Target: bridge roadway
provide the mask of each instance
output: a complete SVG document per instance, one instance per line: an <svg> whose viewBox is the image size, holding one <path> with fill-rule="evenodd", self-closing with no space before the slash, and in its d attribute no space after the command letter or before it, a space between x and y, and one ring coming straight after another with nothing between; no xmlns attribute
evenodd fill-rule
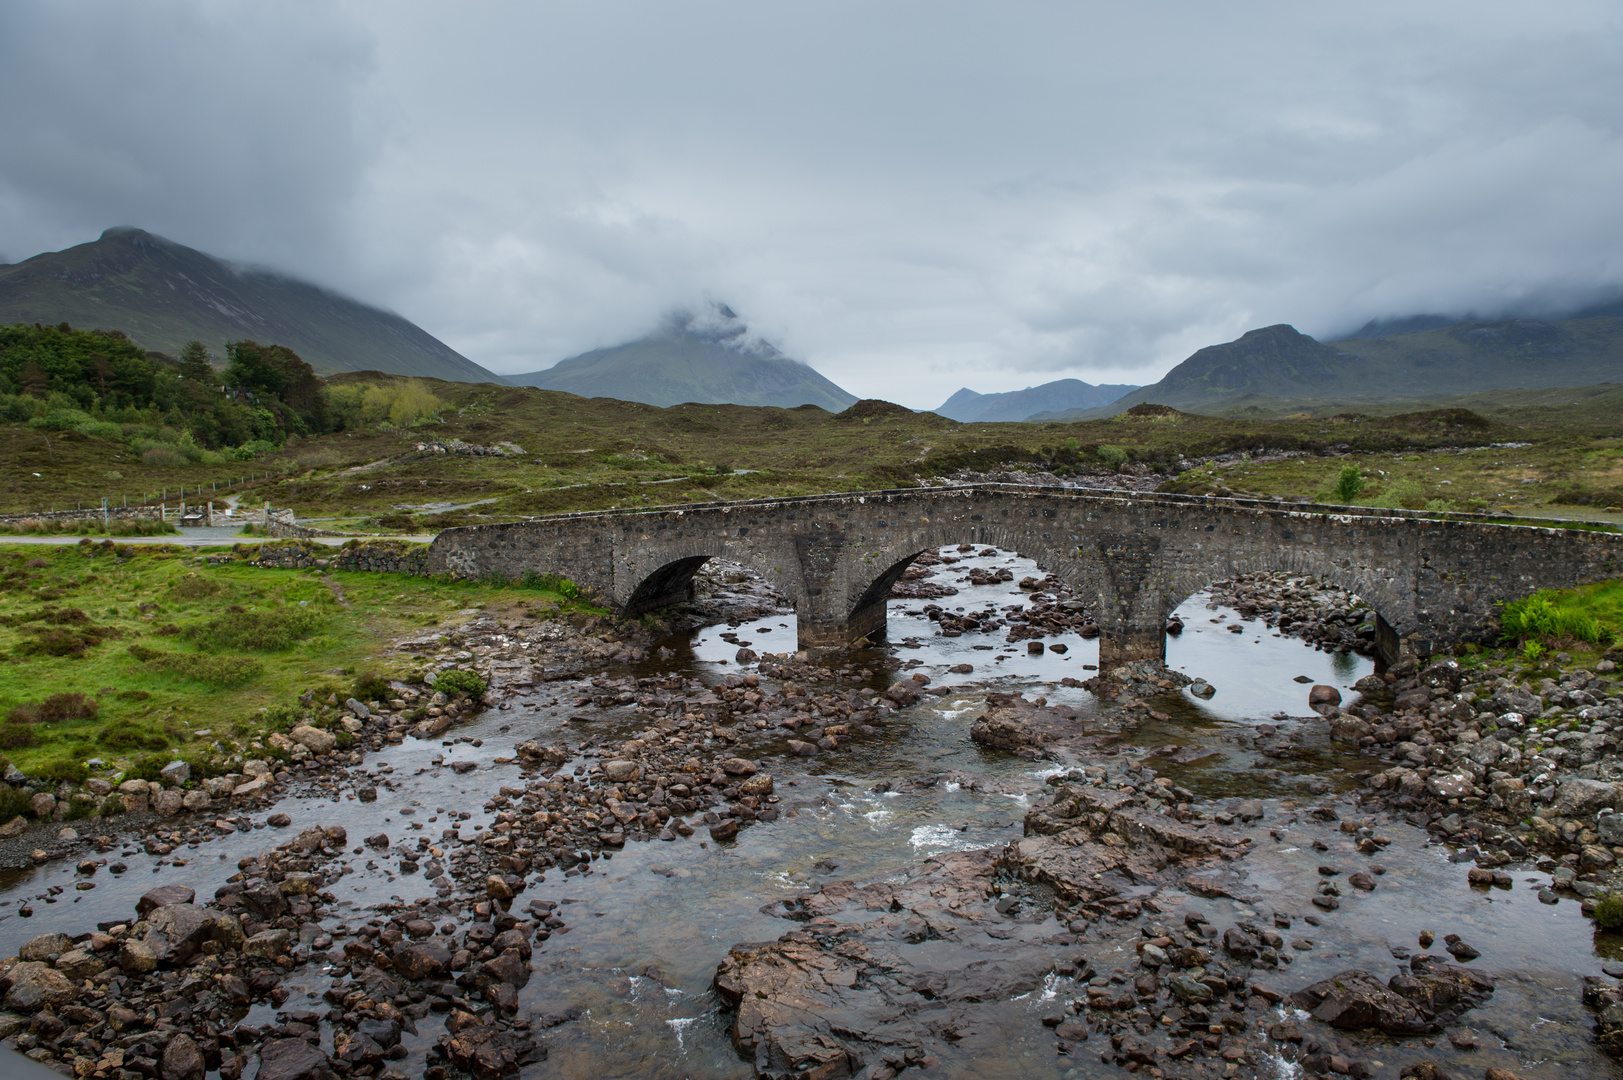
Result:
<svg viewBox="0 0 1623 1080"><path fill-rule="evenodd" d="M1068 584L1078 598L1090 602L1101 630L1100 667L1165 656L1165 619L1184 599L1214 582L1244 572L1275 571L1310 574L1360 595L1380 614L1378 643L1389 660L1405 650L1421 655L1461 640L1485 640L1497 605L1543 588L1562 588L1620 575L1623 535L1420 515L1410 512L1241 499L983 484L560 515L518 523L449 529L439 533L429 552L430 572L515 578L530 570L566 576L623 614L634 614L686 599L694 573L710 558L730 559L753 569L789 596L798 614L800 648L821 648L884 635L887 594L909 564L923 551L964 543L1019 552Z"/></svg>

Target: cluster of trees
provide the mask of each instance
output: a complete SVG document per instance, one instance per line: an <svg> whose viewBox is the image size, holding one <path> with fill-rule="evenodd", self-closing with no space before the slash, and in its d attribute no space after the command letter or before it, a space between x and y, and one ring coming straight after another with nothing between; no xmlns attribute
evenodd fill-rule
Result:
<svg viewBox="0 0 1623 1080"><path fill-rule="evenodd" d="M186 445L211 451L245 447L255 451L282 445L290 435L305 437L384 423L400 426L434 415L443 405L424 384L412 381L380 386L348 384L329 388L296 353L284 346L244 341L229 343L222 370L200 342L188 342L177 358L142 349L120 331L78 330L64 323L54 326L19 324L0 327L0 420L57 430L73 429L99 437L170 441L183 432Z"/></svg>

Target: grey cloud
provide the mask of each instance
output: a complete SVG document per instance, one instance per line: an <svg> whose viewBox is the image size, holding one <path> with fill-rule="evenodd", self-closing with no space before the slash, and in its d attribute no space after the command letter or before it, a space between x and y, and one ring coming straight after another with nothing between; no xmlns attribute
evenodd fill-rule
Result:
<svg viewBox="0 0 1623 1080"><path fill-rule="evenodd" d="M1393 314L1556 308L1623 288L1621 32L1610 7L1588 4L1315 5L854 3L783 6L739 2L437 5L362 0L339 7L9 5L0 17L0 93L38 108L0 121L10 152L0 159L0 224L8 253L79 240L116 221L138 224L219 253L273 263L396 308L493 370L528 370L651 330L670 311L726 300L760 333L855 392L931 407L960 383L987 392L1070 374L1093 381L1150 381L1197 348L1279 320L1326 338ZM82 85L34 93L59 68L38 46L53 37L85 39L102 59Z"/></svg>

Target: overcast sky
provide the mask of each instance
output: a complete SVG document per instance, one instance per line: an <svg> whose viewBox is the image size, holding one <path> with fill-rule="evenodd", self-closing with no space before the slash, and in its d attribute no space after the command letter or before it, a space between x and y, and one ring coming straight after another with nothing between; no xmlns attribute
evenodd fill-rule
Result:
<svg viewBox="0 0 1623 1080"><path fill-rule="evenodd" d="M110 224L136 225L213 254L287 270L400 312L482 365L509 374L639 336L675 307L723 299L764 335L855 393L931 408L962 385L990 393L1072 375L1093 382L1152 382L1195 349L1277 321L1327 339L1374 318L1426 312L1528 310L1615 295L1623 283L1623 6L1613 3L1186 3L580 0L576 3L281 0L251 3L8 0L0 6L0 260L88 241Z"/></svg>

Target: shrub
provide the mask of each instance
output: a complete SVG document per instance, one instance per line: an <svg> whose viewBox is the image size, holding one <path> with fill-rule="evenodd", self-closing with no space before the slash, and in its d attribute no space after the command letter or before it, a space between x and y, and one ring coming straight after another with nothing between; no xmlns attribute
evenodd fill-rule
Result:
<svg viewBox="0 0 1623 1080"><path fill-rule="evenodd" d="M96 701L89 699L81 692L53 694L46 698L38 708L39 719L44 722L57 722L70 719L93 719L98 715L99 705Z"/></svg>
<svg viewBox="0 0 1623 1080"><path fill-rule="evenodd" d="M269 652L284 650L316 633L325 622L316 611L295 607L253 611L232 611L203 625L189 628L186 632L188 637L198 641L200 647L211 650L236 649Z"/></svg>
<svg viewBox="0 0 1623 1080"><path fill-rule="evenodd" d="M1352 463L1343 466L1334 485L1333 492L1338 503L1348 506L1363 491L1366 485L1359 468Z"/></svg>
<svg viewBox="0 0 1623 1080"><path fill-rule="evenodd" d="M160 446L149 449L142 453L141 461L147 466L169 468L187 465L188 460L185 455L178 450Z"/></svg>
<svg viewBox="0 0 1623 1080"><path fill-rule="evenodd" d="M96 438L115 440L122 440L124 436L123 428L118 424L104 421L89 421L78 425L76 429L80 434Z"/></svg>
<svg viewBox="0 0 1623 1080"><path fill-rule="evenodd" d="M135 759L127 773L127 778L151 781L159 779L161 775L161 770L170 762L171 758L168 754L144 754Z"/></svg>
<svg viewBox="0 0 1623 1080"><path fill-rule="evenodd" d="M379 700L386 700L393 696L393 692L386 678L378 671L367 671L357 676L352 688L352 693L355 698L362 701Z"/></svg>
<svg viewBox="0 0 1623 1080"><path fill-rule="evenodd" d="M37 779L60 783L64 781L81 783L89 778L89 768L81 761L65 758L60 758L44 763L33 770L32 775Z"/></svg>
<svg viewBox="0 0 1623 1080"><path fill-rule="evenodd" d="M98 742L109 749L122 751L135 750L162 750L168 747L167 739L162 735L149 732L132 721L119 721L104 728L98 736Z"/></svg>
<svg viewBox="0 0 1623 1080"><path fill-rule="evenodd" d="M263 672L263 665L248 657L232 655L216 656L192 654L160 653L146 649L146 667L149 672L225 687L236 686L258 677Z"/></svg>
<svg viewBox="0 0 1623 1080"><path fill-rule="evenodd" d="M1117 471L1125 464L1128 459L1127 451L1118 446L1108 445L1100 445L1096 451L1096 456L1100 463L1107 468Z"/></svg>
<svg viewBox="0 0 1623 1080"><path fill-rule="evenodd" d="M543 574L531 569L525 571L519 582L522 587L557 594L569 599L578 599L580 595L579 590L575 583L567 578L553 573Z"/></svg>
<svg viewBox="0 0 1623 1080"><path fill-rule="evenodd" d="M12 787L8 784L0 784L0 823L8 822L19 815L29 812L30 808L31 797L27 792Z"/></svg>
<svg viewBox="0 0 1623 1080"><path fill-rule="evenodd" d="M168 588L177 598L191 600L202 599L213 596L223 591L223 586L210 579L189 574L187 577L172 581Z"/></svg>
<svg viewBox="0 0 1623 1080"><path fill-rule="evenodd" d="M9 750L15 750L34 746L38 744L38 738L32 727L25 723L9 722L0 726L0 749ZM9 816L4 819L9 821Z"/></svg>
<svg viewBox="0 0 1623 1080"><path fill-rule="evenodd" d="M1501 616L1501 623L1505 637L1514 640L1522 640L1530 638L1559 639L1568 637L1594 644L1600 643L1605 632L1597 619L1579 610L1558 607L1547 593L1542 592L1506 605Z"/></svg>
<svg viewBox="0 0 1623 1080"><path fill-rule="evenodd" d="M440 673L434 684L435 689L451 696L463 696L476 699L482 696L486 689L486 684L479 676L472 672L452 669Z"/></svg>
<svg viewBox="0 0 1623 1080"><path fill-rule="evenodd" d="M1615 893L1606 893L1596 904L1594 918L1597 927L1604 931L1614 931L1623 930L1623 895Z"/></svg>

